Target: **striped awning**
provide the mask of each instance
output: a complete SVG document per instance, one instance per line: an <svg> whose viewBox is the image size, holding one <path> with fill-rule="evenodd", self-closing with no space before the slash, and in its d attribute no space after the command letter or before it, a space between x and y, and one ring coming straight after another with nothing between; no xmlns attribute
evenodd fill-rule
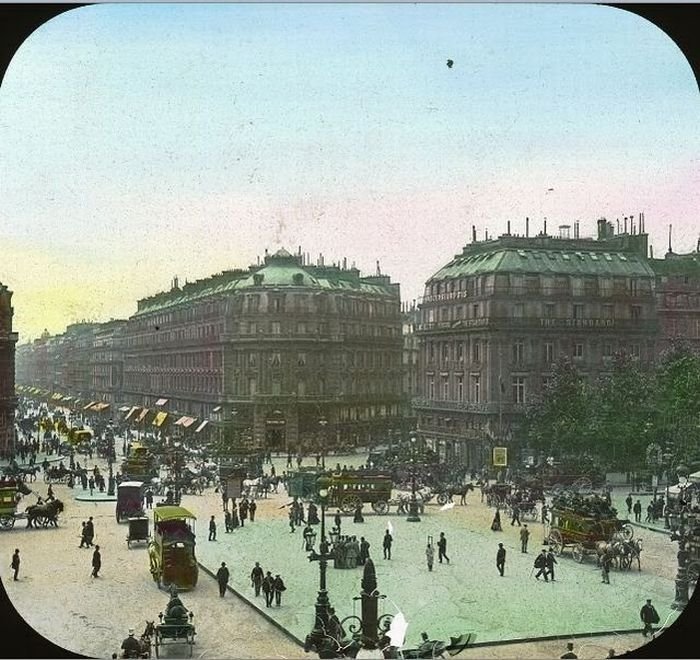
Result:
<svg viewBox="0 0 700 660"><path fill-rule="evenodd" d="M158 412L155 417L153 421L153 425L157 427L161 427L166 420L168 416L168 413L164 412Z"/></svg>
<svg viewBox="0 0 700 660"><path fill-rule="evenodd" d="M183 427L188 428L193 425L196 421L196 418L189 417L188 416L182 424Z"/></svg>
<svg viewBox="0 0 700 660"><path fill-rule="evenodd" d="M110 404L106 402L97 402L92 408L92 410L97 412L101 412L109 408Z"/></svg>
<svg viewBox="0 0 700 660"><path fill-rule="evenodd" d="M217 407L213 408L213 412L220 412L222 410L223 406L215 406Z"/></svg>
<svg viewBox="0 0 700 660"><path fill-rule="evenodd" d="M128 406L122 406L119 408L119 412L126 412L130 410L131 408Z"/></svg>
<svg viewBox="0 0 700 660"><path fill-rule="evenodd" d="M195 430L195 433L198 433L202 431L208 424L209 423L208 420L205 420L201 422Z"/></svg>
<svg viewBox="0 0 700 660"><path fill-rule="evenodd" d="M159 398L155 403L156 406L163 406L167 404L168 403L168 399L166 398Z"/></svg>
<svg viewBox="0 0 700 660"><path fill-rule="evenodd" d="M149 408L143 408L143 409L139 415L136 419L136 423L140 423L145 420L146 417L149 412Z"/></svg>

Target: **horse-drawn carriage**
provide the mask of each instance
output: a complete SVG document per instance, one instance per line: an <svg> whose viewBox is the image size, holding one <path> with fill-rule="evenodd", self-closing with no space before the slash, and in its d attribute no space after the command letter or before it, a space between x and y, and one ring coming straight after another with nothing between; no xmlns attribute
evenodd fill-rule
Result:
<svg viewBox="0 0 700 660"><path fill-rule="evenodd" d="M388 513L393 484L391 477L379 474L369 474L361 472L341 472L329 474L329 506L339 507L344 514L351 514L362 504L369 503L374 511L379 514Z"/></svg>
<svg viewBox="0 0 700 660"><path fill-rule="evenodd" d="M505 507L508 498L511 494L512 490L512 485L509 483L503 483L500 482L484 486L483 491L486 497L487 506L495 506L501 508Z"/></svg>
<svg viewBox="0 0 700 660"><path fill-rule="evenodd" d="M125 481L118 484L117 489L117 500L115 514L118 524L123 520L143 516L144 512L143 506L144 488L143 482L139 481Z"/></svg>
<svg viewBox="0 0 700 660"><path fill-rule="evenodd" d="M566 547L572 548L572 555L575 561L582 564L587 554L594 554L598 557L609 548L615 558L619 559L620 568L629 568L635 555L632 551L626 551L627 546L615 545L631 542L634 535L633 527L626 521L622 521L614 517L605 517L593 515L585 515L569 509L552 509L548 535L548 543L556 554L561 555ZM639 552L640 547L636 553L637 560Z"/></svg>
<svg viewBox="0 0 700 660"><path fill-rule="evenodd" d="M17 513L17 506L23 492L20 488L20 483L13 480L0 480L0 529L9 529L13 527L16 519L20 516Z"/></svg>
<svg viewBox="0 0 700 660"><path fill-rule="evenodd" d="M177 595L177 590L172 587L170 600L164 613L159 613L160 623L155 626L155 649L157 659L160 654L160 649L169 639L169 643L186 643L189 647L189 657L192 657L196 632L193 622L194 614L186 609Z"/></svg>
<svg viewBox="0 0 700 660"><path fill-rule="evenodd" d="M126 540L127 540L127 547L130 548L132 543L141 541L150 542L149 519L143 515L138 517L132 517L128 519L129 524L129 528Z"/></svg>
<svg viewBox="0 0 700 660"><path fill-rule="evenodd" d="M190 511L178 506L159 506L154 509L153 537L148 546L151 573L158 586L173 586L181 590L187 590L195 587L198 579L198 567L195 555L195 541L194 522L196 518Z"/></svg>
<svg viewBox="0 0 700 660"><path fill-rule="evenodd" d="M71 469L67 468L61 463L57 466L50 466L44 473L44 482L48 484L57 483L62 483L66 484L74 473Z"/></svg>
<svg viewBox="0 0 700 660"><path fill-rule="evenodd" d="M317 480L325 471L316 467L307 466L309 467L301 467L296 471L289 475L287 483L287 489L289 496L297 499L301 501L306 501L314 499L318 491Z"/></svg>

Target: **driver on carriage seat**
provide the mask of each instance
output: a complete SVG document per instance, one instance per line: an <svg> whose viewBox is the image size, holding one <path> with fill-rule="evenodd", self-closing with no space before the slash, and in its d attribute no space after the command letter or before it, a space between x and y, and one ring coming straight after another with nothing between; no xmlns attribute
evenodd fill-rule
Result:
<svg viewBox="0 0 700 660"><path fill-rule="evenodd" d="M134 628L129 629L128 637L122 642L121 648L123 651L122 658L138 658L141 652L141 647L139 642L134 635Z"/></svg>
<svg viewBox="0 0 700 660"><path fill-rule="evenodd" d="M171 586L171 597L166 609L164 620L165 624L176 624L187 623L187 610L182 603L177 594L177 590L175 586Z"/></svg>

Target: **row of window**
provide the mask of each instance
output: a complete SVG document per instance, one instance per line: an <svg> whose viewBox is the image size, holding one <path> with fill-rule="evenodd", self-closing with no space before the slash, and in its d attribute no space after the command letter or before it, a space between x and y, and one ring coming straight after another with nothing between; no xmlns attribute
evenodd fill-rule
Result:
<svg viewBox="0 0 700 660"><path fill-rule="evenodd" d="M586 353L584 341L575 341L569 344L565 341L546 340L540 343L535 341L527 342L523 339L517 339L510 345L510 354L501 356L507 363L520 365L526 362L533 362L537 360L536 351L541 349L541 360L546 364L552 364L561 354L567 354L578 360L589 359ZM477 339L461 342L427 342L427 365L436 363L447 364L451 362L464 363L467 352L467 346L471 345L471 363L480 363L484 357L482 347L482 340ZM612 357L619 346L612 342L602 342L602 358ZM625 343L625 350L635 357L641 357L641 345L637 342ZM491 359L499 359L497 355ZM526 344L528 348L526 353Z"/></svg>
<svg viewBox="0 0 700 660"><path fill-rule="evenodd" d="M336 395L340 396L373 394L380 395L399 395L401 384L399 379L391 377L377 378L350 378L342 376L338 385L339 391L335 392L335 387L329 387L325 378L299 379L292 380L273 376L273 378L247 377L237 374L232 381L233 393L245 396L253 396L257 394L269 394L275 396L294 395L301 396L315 396Z"/></svg>
<svg viewBox="0 0 700 660"><path fill-rule="evenodd" d="M219 376L209 376L193 374L180 375L174 374L159 375L151 374L127 373L124 377L124 389L128 391L168 393L172 392L210 394L220 394L223 390L223 378Z"/></svg>
<svg viewBox="0 0 700 660"><path fill-rule="evenodd" d="M321 295L320 296L303 294L270 294L266 296L259 294L251 294L246 296L245 303L245 310L250 313L257 313L263 311L275 313L301 313L309 311L325 313L335 311L344 316L358 316L366 318L382 318L395 317L399 311L399 303L392 302L371 301L355 298Z"/></svg>

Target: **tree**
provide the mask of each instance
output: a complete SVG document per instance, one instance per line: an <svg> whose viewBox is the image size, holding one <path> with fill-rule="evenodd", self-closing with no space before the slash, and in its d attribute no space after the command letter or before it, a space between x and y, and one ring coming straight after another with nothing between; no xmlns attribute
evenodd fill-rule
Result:
<svg viewBox="0 0 700 660"><path fill-rule="evenodd" d="M554 364L552 379L542 395L534 399L526 410L525 421L525 433L531 447L547 455L560 456L571 453L584 453L588 447L590 410L592 397L589 387L569 357L562 357Z"/></svg>

